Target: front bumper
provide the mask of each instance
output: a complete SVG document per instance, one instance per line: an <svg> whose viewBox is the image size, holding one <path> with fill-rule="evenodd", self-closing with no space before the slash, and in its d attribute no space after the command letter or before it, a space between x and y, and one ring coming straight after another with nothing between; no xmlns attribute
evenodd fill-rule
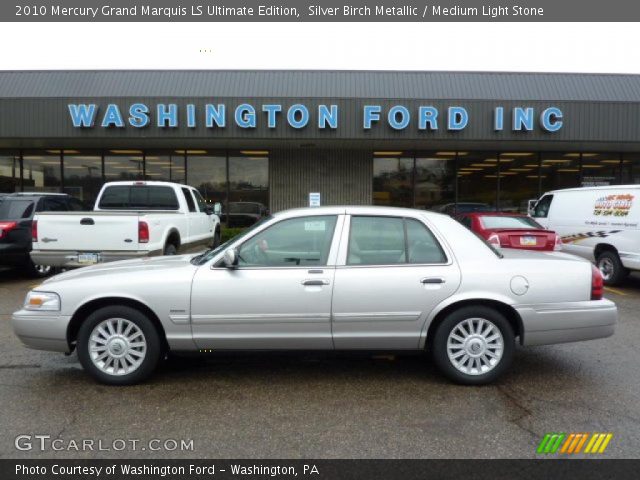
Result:
<svg viewBox="0 0 640 480"><path fill-rule="evenodd" d="M48 251L32 250L31 257L34 263L40 265L45 265L57 267L72 268L76 268L91 265L86 263L79 263L78 258L80 252L64 251ZM162 251L159 250L155 251L110 251L96 252L100 259L98 263L103 263L124 260L128 260L142 258L149 256L161 255Z"/></svg>
<svg viewBox="0 0 640 480"><path fill-rule="evenodd" d="M522 344L528 346L575 342L608 337L614 334L618 316L616 305L611 301L604 299L594 301L570 302L554 304L524 305L515 307L522 320L524 332Z"/></svg>
<svg viewBox="0 0 640 480"><path fill-rule="evenodd" d="M34 349L68 353L72 350L67 341L67 329L71 317L57 314L59 312L36 312L24 310L16 311L12 316L12 325L14 332L20 340L26 347Z"/></svg>

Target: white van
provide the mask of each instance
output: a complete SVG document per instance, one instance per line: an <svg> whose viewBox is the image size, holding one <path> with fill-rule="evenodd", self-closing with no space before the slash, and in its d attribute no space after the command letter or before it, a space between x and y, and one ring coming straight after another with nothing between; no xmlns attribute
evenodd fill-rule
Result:
<svg viewBox="0 0 640 480"><path fill-rule="evenodd" d="M601 271L606 284L613 285L621 283L631 270L640 270L640 185L622 185L616 186L586 187L551 191L544 194L535 204L530 213L532 217L546 228L555 231L561 236L563 243L563 251L584 257L595 262Z"/></svg>

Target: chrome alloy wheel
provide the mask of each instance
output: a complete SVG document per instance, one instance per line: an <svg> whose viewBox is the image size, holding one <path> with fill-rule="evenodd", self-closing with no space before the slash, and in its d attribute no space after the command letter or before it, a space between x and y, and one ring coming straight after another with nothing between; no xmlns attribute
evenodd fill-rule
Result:
<svg viewBox="0 0 640 480"><path fill-rule="evenodd" d="M598 263L598 267L602 275L604 281L610 281L615 271L615 266L613 262L610 258L604 258L599 259Z"/></svg>
<svg viewBox="0 0 640 480"><path fill-rule="evenodd" d="M498 365L502 357L504 346L503 336L499 329L491 321L481 318L469 318L457 324L450 333L447 340L447 354L452 365L458 370L467 375L481 375L490 371Z"/></svg>
<svg viewBox="0 0 640 480"><path fill-rule="evenodd" d="M117 376L129 374L138 369L145 358L147 350L147 344L143 331L134 323L124 318L109 318L99 323L92 331L89 342L89 354L94 365L104 373Z"/></svg>

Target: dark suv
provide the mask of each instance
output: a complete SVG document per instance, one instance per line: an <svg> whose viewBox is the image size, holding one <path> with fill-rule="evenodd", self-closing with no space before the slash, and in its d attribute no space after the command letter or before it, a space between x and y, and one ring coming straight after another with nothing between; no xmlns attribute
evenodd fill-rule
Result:
<svg viewBox="0 0 640 480"><path fill-rule="evenodd" d="M81 211L86 210L85 206L81 201L66 194L36 193L16 193L2 196L0 202L0 266L8 266L25 268L28 273L35 277L44 277L52 273L52 267L33 264L29 255L32 248L32 220L35 213L47 211Z"/></svg>

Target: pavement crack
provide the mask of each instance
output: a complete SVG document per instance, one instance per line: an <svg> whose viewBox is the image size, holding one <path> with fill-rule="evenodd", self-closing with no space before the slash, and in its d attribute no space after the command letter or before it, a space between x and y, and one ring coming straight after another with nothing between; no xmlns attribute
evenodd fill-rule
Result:
<svg viewBox="0 0 640 480"><path fill-rule="evenodd" d="M507 405L511 407L512 410L516 410L518 414L513 418L508 418L507 421L524 431L530 434L533 438L538 439L540 435L529 427L523 424L526 418L532 416L533 412L523 404L521 400L511 391L506 386L499 386L496 388L506 401Z"/></svg>
<svg viewBox="0 0 640 480"><path fill-rule="evenodd" d="M75 425L78 419L78 415L79 413L82 408L80 407L75 407L71 412L71 417L70 421L65 423L60 430L56 435L55 438L57 439L61 439L63 435L66 431L68 427L71 427Z"/></svg>

